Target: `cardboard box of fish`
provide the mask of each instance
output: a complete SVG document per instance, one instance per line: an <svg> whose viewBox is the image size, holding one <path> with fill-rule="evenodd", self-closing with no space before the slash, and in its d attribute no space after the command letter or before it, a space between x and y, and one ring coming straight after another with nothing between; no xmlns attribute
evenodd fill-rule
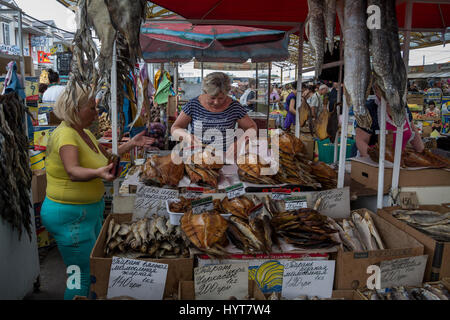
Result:
<svg viewBox="0 0 450 320"><path fill-rule="evenodd" d="M334 289L355 289L364 287L368 278L367 271L367 267L371 265L376 265L383 261L422 255L425 247L413 237L374 213L366 209L359 209L352 212L348 218L334 222L330 219L334 229L339 231L335 235L340 237L341 245L337 253L336 262L335 282Z"/></svg>
<svg viewBox="0 0 450 320"><path fill-rule="evenodd" d="M378 290L361 289L357 292L366 300L450 300L450 288L448 283L441 281L437 282L433 282L425 283L420 286L405 286L386 288Z"/></svg>
<svg viewBox="0 0 450 320"><path fill-rule="evenodd" d="M153 216L149 218L136 221L132 221L132 214L110 214L105 221L90 256L90 263L92 283L90 296L95 299L106 297L108 287L110 270L112 262L112 256L156 262L168 265L167 279L164 294L164 299L176 299L178 292L178 282L193 280L193 258L190 258L187 246L182 238L180 227L173 226L167 218L162 216Z"/></svg>
<svg viewBox="0 0 450 320"><path fill-rule="evenodd" d="M399 207L386 207L379 211L379 215L400 229L413 237L424 246L424 254L428 254L428 258L424 280L427 281L435 281L443 279L445 277L450 277L450 209L444 205L421 205L418 209L412 210L404 210Z"/></svg>

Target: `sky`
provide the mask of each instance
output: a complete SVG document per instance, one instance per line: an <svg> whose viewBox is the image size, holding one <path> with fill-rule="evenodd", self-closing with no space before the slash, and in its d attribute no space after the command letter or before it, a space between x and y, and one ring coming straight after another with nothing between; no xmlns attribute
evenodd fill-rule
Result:
<svg viewBox="0 0 450 320"><path fill-rule="evenodd" d="M15 0L18 6L27 14L37 19L42 20L54 20L57 26L58 27L68 31L75 32L76 30L75 14L70 10L55 0Z"/></svg>

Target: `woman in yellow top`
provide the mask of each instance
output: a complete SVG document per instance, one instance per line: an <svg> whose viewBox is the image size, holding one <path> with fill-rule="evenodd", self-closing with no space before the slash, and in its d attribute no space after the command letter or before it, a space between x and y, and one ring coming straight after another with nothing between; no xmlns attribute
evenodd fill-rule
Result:
<svg viewBox="0 0 450 320"><path fill-rule="evenodd" d="M102 179L110 182L116 178L111 172L114 164L108 164L108 152L98 144L93 134L87 129L98 116L94 95L90 88L83 88L76 86L76 101L72 100L72 95L65 89L56 102L54 112L57 117L63 120L50 137L46 152L47 194L41 210L42 223L55 239L59 250L67 267L73 266L76 274L75 279L79 279L66 288L64 299L71 299L76 295L87 296L89 292L90 280L90 270L89 259L90 253L99 234L103 221L104 203L103 196L105 191ZM153 138L145 137L143 132L118 148L119 155L124 153L137 146L142 147L148 147L154 142Z"/></svg>

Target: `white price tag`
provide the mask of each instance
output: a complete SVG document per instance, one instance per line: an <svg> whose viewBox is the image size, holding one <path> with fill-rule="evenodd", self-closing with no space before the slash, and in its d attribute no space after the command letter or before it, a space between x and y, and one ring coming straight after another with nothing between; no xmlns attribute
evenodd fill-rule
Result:
<svg viewBox="0 0 450 320"><path fill-rule="evenodd" d="M307 208L307 200L305 196L299 196L297 197L289 197L285 198L285 207L286 211L288 211L297 210L303 208Z"/></svg>
<svg viewBox="0 0 450 320"><path fill-rule="evenodd" d="M192 201L191 203L192 207L192 213L195 214L201 214L205 212L210 211L214 209L214 206L212 196L201 199Z"/></svg>
<svg viewBox="0 0 450 320"><path fill-rule="evenodd" d="M238 184L234 185L226 188L225 191L227 192L227 196L230 200L234 198L239 197L245 194L245 189L242 182Z"/></svg>

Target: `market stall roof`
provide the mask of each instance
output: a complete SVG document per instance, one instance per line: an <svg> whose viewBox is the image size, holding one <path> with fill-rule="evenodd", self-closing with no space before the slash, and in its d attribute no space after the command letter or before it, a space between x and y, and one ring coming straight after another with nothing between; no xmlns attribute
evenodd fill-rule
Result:
<svg viewBox="0 0 450 320"><path fill-rule="evenodd" d="M253 62L276 61L286 60L289 56L288 47L290 38L284 31L268 30L250 27L223 25L210 25L194 26L188 22L183 23L181 17L170 17L157 22L148 21L142 26L140 39L144 60L148 62L163 62L168 60L176 62L186 62L195 57L197 61L210 62L244 62L251 58Z"/></svg>
<svg viewBox="0 0 450 320"><path fill-rule="evenodd" d="M450 78L450 71L444 71L440 72L431 72L413 73L409 73L408 76L409 79L417 79L436 78Z"/></svg>
<svg viewBox="0 0 450 320"><path fill-rule="evenodd" d="M237 2L234 0L204 0L193 3L185 0L152 0L151 2L176 13L184 17L195 24L224 24L225 22L237 25L244 25L282 30L290 30L306 20L308 12L308 7L307 0L281 0L262 3L260 0L249 0ZM412 31L441 31L450 26L450 5L449 1L441 0L413 0L412 23ZM407 0L397 0L397 16L400 29L405 28L406 22L406 4Z"/></svg>

